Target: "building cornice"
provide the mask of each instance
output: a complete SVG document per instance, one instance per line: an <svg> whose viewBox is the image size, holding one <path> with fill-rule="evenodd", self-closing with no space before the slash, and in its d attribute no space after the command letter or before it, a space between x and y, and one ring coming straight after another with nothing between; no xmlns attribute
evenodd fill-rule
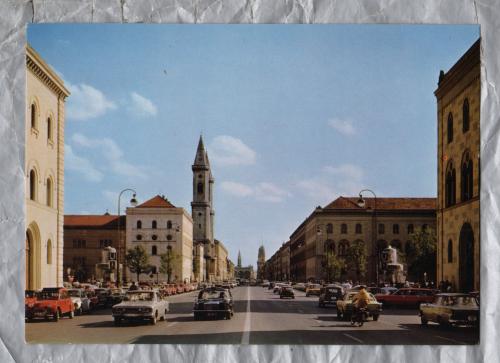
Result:
<svg viewBox="0 0 500 363"><path fill-rule="evenodd" d="M70 95L69 90L64 86L64 82L62 80L41 57L31 46L27 45L26 48L26 61L27 69L29 70L48 87L56 93L60 97L64 99Z"/></svg>

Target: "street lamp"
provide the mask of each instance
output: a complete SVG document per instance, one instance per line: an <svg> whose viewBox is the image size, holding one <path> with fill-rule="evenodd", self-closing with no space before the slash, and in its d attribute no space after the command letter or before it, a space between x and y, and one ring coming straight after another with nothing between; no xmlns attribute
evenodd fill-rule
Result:
<svg viewBox="0 0 500 363"><path fill-rule="evenodd" d="M376 249L377 231L376 216L377 198L376 194L370 189L364 189L359 192L359 198L357 202L358 206L365 209L366 203L363 197L362 192L368 192L374 195L374 205L372 219L372 254L375 247ZM379 263L378 248L376 253L372 255L375 259L375 269L376 281L377 287L379 284Z"/></svg>
<svg viewBox="0 0 500 363"><path fill-rule="evenodd" d="M117 278L118 286L122 286L122 275L120 272L120 262L123 257L123 261L125 256L122 256L121 243L121 232L120 228L121 218L120 219L121 214L121 210L120 205L121 197L124 192L129 191L133 193L133 195L130 201L130 205L133 207L137 206L138 203L136 199L136 191L133 189L127 188L122 190L119 194L118 199L118 227L117 260ZM122 266L125 264L121 264Z"/></svg>

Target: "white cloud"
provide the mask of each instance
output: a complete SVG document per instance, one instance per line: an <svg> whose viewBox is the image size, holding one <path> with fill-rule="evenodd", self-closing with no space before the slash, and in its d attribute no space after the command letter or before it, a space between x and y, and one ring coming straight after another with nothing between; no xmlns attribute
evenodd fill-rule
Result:
<svg viewBox="0 0 500 363"><path fill-rule="evenodd" d="M77 156L70 145L65 145L65 169L75 171L83 175L84 178L91 182L100 182L103 178L103 174L99 170L95 168L89 160L82 157Z"/></svg>
<svg viewBox="0 0 500 363"><path fill-rule="evenodd" d="M253 187L242 183L233 182L229 181L223 181L221 185L222 190L232 195L239 197L253 197L257 200L267 202L278 203L283 201L291 195L289 192L279 187L272 183L266 182L262 182L257 184Z"/></svg>
<svg viewBox="0 0 500 363"><path fill-rule="evenodd" d="M239 197L246 197L254 194L252 193L254 192L252 188L244 184L235 182L227 181L225 181L221 183L221 188L228 193Z"/></svg>
<svg viewBox="0 0 500 363"><path fill-rule="evenodd" d="M344 135L350 136L355 134L356 130L352 121L348 120L343 120L335 118L328 121L329 125L340 133Z"/></svg>
<svg viewBox="0 0 500 363"><path fill-rule="evenodd" d="M65 80L65 83L71 94L68 98L66 110L66 116L68 119L81 120L86 120L99 117L105 114L109 110L116 109L116 104L110 100L99 90L89 85L84 84L73 85Z"/></svg>
<svg viewBox="0 0 500 363"><path fill-rule="evenodd" d="M214 138L208 148L209 149L210 159L216 164L222 166L247 165L255 164L256 160L256 152L246 145L241 139L226 135L221 135Z"/></svg>
<svg viewBox="0 0 500 363"><path fill-rule="evenodd" d="M131 111L140 116L157 116L157 108L152 101L146 98L135 92L130 93L132 104L131 102L130 107Z"/></svg>
<svg viewBox="0 0 500 363"><path fill-rule="evenodd" d="M86 148L98 150L105 160L109 169L117 174L124 176L144 178L145 176L142 170L123 159L123 152L113 139L107 138L100 138L92 139L78 133L74 133L71 139L75 144Z"/></svg>
<svg viewBox="0 0 500 363"><path fill-rule="evenodd" d="M353 164L343 164L337 167L329 166L324 167L324 171L332 175L347 179L354 181L360 181L363 176L363 170L359 167Z"/></svg>
<svg viewBox="0 0 500 363"><path fill-rule="evenodd" d="M309 198L320 204L326 203L332 200L332 199L339 194L335 190L331 184L326 181L318 179L306 179L298 182L297 187L303 191Z"/></svg>

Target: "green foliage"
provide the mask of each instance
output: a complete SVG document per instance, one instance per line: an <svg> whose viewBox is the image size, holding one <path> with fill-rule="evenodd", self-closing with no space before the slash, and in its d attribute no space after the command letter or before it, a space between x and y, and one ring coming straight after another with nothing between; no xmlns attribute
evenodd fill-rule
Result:
<svg viewBox="0 0 500 363"><path fill-rule="evenodd" d="M355 241L347 248L346 252L346 256L345 260L348 271L354 271L356 275L358 280L362 280L366 273L366 252L364 243L361 241Z"/></svg>
<svg viewBox="0 0 500 363"><path fill-rule="evenodd" d="M426 272L429 280L434 280L436 275L436 260L437 240L435 231L429 228L425 230L419 229L414 232L410 237L410 243L406 251L406 260L408 268L408 273L411 280L423 281L424 272L425 274Z"/></svg>
<svg viewBox="0 0 500 363"><path fill-rule="evenodd" d="M171 249L166 249L168 250L164 253L160 255L160 272L166 274L167 276L167 282L170 283L172 273L174 266L174 264L178 257Z"/></svg>
<svg viewBox="0 0 500 363"><path fill-rule="evenodd" d="M342 271L345 267L345 262L337 257L331 250L326 253L325 259L323 265L325 274L325 278L327 282L332 282L340 280L341 275Z"/></svg>
<svg viewBox="0 0 500 363"><path fill-rule="evenodd" d="M149 264L149 257L144 247L140 246L136 246L133 248L128 250L125 259L126 264L132 273L135 273L137 277L137 281L139 281L139 277L141 273L147 273L151 268Z"/></svg>

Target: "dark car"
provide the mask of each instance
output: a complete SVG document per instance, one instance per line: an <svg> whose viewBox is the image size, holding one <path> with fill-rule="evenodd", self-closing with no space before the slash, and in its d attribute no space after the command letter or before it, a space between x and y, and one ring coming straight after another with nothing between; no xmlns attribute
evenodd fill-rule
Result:
<svg viewBox="0 0 500 363"><path fill-rule="evenodd" d="M280 295L280 299L287 298L287 297L290 298L294 299L295 297L293 289L291 286L282 286L279 293Z"/></svg>
<svg viewBox="0 0 500 363"><path fill-rule="evenodd" d="M100 307L107 307L108 305L108 297L110 296L110 292L109 289L103 288L98 288L94 290L97 298L97 306Z"/></svg>
<svg viewBox="0 0 500 363"><path fill-rule="evenodd" d="M321 288L320 291L318 306L323 307L330 305L336 306L337 300L342 299L343 295L343 290L342 286L338 285L328 285Z"/></svg>
<svg viewBox="0 0 500 363"><path fill-rule="evenodd" d="M119 288L114 288L112 289L111 289L109 294L107 297L107 305L112 307L113 306L120 303L124 300L126 296L126 292L123 289Z"/></svg>
<svg viewBox="0 0 500 363"><path fill-rule="evenodd" d="M234 313L233 310L233 302L229 290L221 288L210 288L199 291L198 297L195 301L193 309L194 319L199 320L203 318L216 318L231 319Z"/></svg>

